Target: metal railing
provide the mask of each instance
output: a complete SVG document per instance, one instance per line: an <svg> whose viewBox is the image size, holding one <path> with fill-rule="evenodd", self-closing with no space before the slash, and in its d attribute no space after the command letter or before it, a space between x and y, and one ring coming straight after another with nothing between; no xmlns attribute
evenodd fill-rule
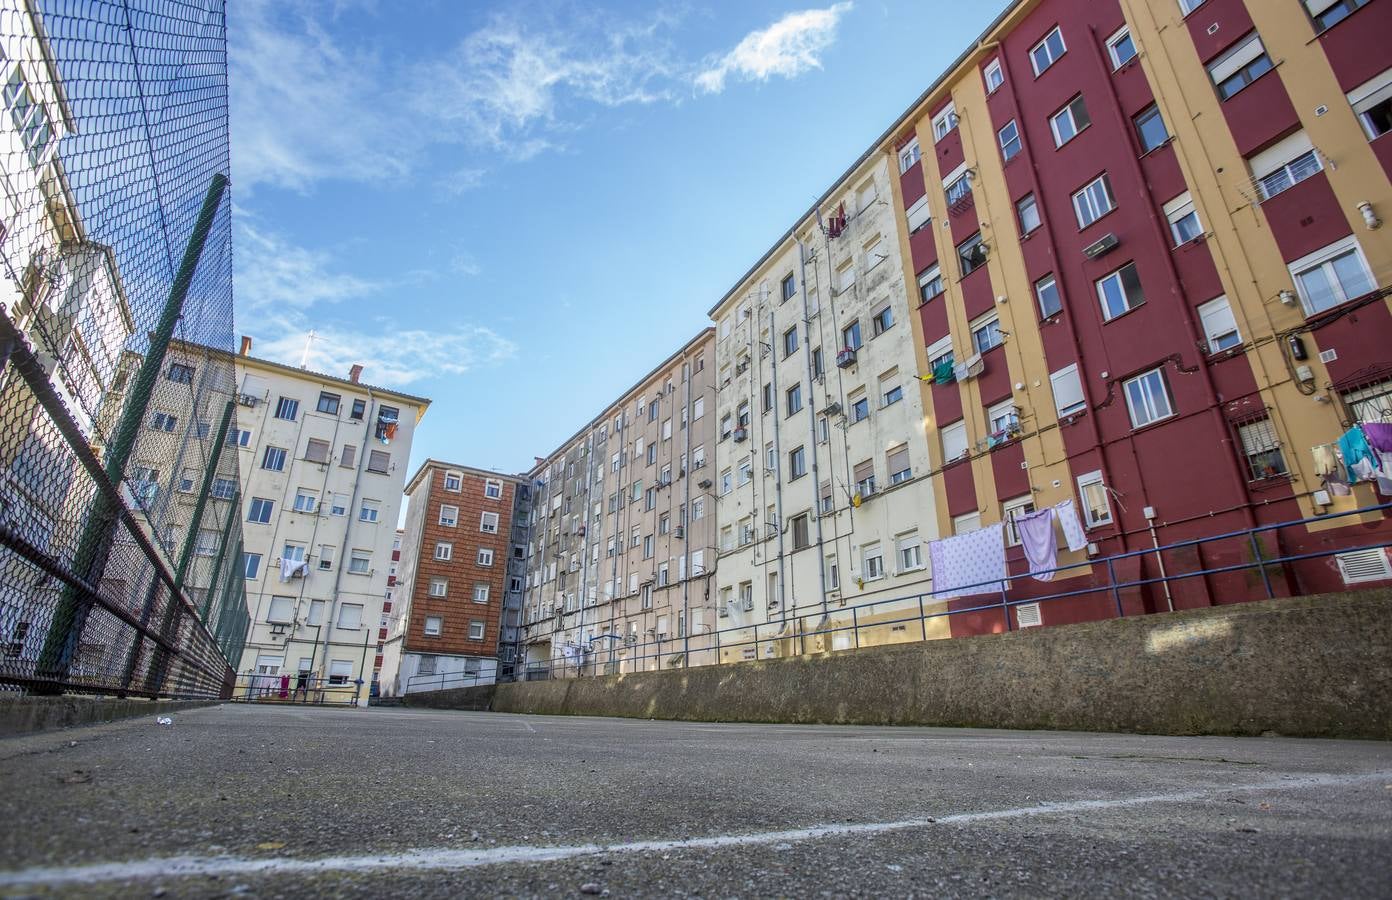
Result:
<svg viewBox="0 0 1392 900"><path fill-rule="evenodd" d="M405 694L427 691L471 687L495 683L497 677L480 673L461 672L457 672L426 675L416 675L408 678L404 687Z"/></svg>
<svg viewBox="0 0 1392 900"><path fill-rule="evenodd" d="M1187 580L1223 580L1216 589L1241 593L1230 602L1265 599L1302 593L1302 579L1294 567L1353 552L1392 548L1391 502L1361 508L1204 536L1067 564L1034 573L1010 575L948 591L926 591L843 606L833 605L767 622L736 625L697 634L636 642L616 642L613 650L589 651L579 663L563 657L526 665L525 678L532 680L680 668L878 646L973 634L998 633L1020 629L1020 607L1036 607L1044 625L1046 611L1072 600L1070 622L1149 614L1176 609L1174 594ZM1279 531L1381 513L1380 528L1360 540L1341 534L1339 546L1284 554L1279 548ZM1032 576L1047 573L1065 580L1091 576L1089 582L1045 593L1011 596L1020 585L1045 585ZM1213 554L1217 563L1180 571L1175 564L1180 557L1222 544L1228 545ZM1154 560L1157 575L1141 575L1142 563ZM1276 549L1263 538L1273 535ZM1121 573L1135 568L1135 576ZM1231 582L1243 579L1240 589ZM1304 532L1307 539L1319 532Z"/></svg>
<svg viewBox="0 0 1392 900"><path fill-rule="evenodd" d="M245 674L236 676L235 685L228 698L235 702L358 706L364 686L360 680L338 680L321 678L312 673L276 673L272 674Z"/></svg>

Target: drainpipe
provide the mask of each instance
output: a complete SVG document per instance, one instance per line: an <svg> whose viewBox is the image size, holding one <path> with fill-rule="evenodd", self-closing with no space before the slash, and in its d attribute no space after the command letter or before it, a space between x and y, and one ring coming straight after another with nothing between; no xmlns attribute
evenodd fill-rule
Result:
<svg viewBox="0 0 1392 900"><path fill-rule="evenodd" d="M683 417L686 423L682 457L684 461L681 467L683 492L681 508L680 525L683 529L681 543L685 564L686 577L683 581L682 602L683 630L684 634L683 667L690 667L690 646L691 624L689 620L689 598L690 582L694 575L690 561L688 528L690 493L690 459L691 433L695 426L691 414L691 380L694 376L689 362L684 360L682 366L684 389Z"/></svg>
<svg viewBox="0 0 1392 900"><path fill-rule="evenodd" d="M816 405L812 400L814 396L813 386L815 379L812 362L812 331L810 307L806 284L806 248L802 241L798 240L800 278L806 341L804 349L808 389L808 401L809 443L814 492L814 517L820 597L823 619L828 615L825 563L823 548L822 512L820 508L820 484L816 428Z"/></svg>
<svg viewBox="0 0 1392 900"><path fill-rule="evenodd" d="M787 605L784 601L786 594L785 561L783 530L782 479L775 477L775 509L777 536L778 564L778 598L781 621L787 622ZM779 390L777 376L777 362L775 358L773 345L775 328L774 313L770 310L768 320L769 321L771 386L773 403L773 441L776 460L781 464L780 425L781 413L777 401ZM757 347L757 335L751 334L752 341ZM755 509L756 517L762 510ZM751 332L753 328L751 318ZM811 392L809 384L809 397Z"/></svg>

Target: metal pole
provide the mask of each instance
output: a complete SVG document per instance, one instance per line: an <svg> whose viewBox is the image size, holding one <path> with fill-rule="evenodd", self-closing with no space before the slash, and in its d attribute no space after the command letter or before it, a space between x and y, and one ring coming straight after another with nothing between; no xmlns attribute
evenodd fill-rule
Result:
<svg viewBox="0 0 1392 900"><path fill-rule="evenodd" d="M856 649L860 649L860 644L858 626L858 621L857 608L853 606L851 609L852 611L854 644Z"/></svg>
<svg viewBox="0 0 1392 900"><path fill-rule="evenodd" d="M1261 574L1267 599L1272 599L1274 595L1269 576L1264 561L1264 557L1258 543L1256 531L1249 533L1252 551L1254 560Z"/></svg>
<svg viewBox="0 0 1392 900"><path fill-rule="evenodd" d="M919 594L917 599L919 608L922 633L922 638L925 642L928 638L926 626L926 613L924 605L923 595Z"/></svg>
<svg viewBox="0 0 1392 900"><path fill-rule="evenodd" d="M218 173L213 176L162 313L130 389L130 395L108 449L105 469L112 484L121 483L177 322L228 182L225 175ZM71 587L65 589L57 606L37 662L37 674L56 683L36 692L57 693L57 682L65 680L92 603ZM74 555L72 570L88 583L99 583L105 570L117 527L117 511L103 493L97 492Z"/></svg>
<svg viewBox="0 0 1392 900"><path fill-rule="evenodd" d="M1013 630L1011 620L1007 594L1009 583L1009 576L1001 582L1001 606L1006 632Z"/></svg>
<svg viewBox="0 0 1392 900"><path fill-rule="evenodd" d="M210 616L212 604L216 589L220 582L221 571L223 563L228 560L229 552L237 552L240 548L240 540L235 550L229 550L232 546L229 541L236 518L240 510L240 492L235 490L233 495L230 499L228 514L223 531L222 548L224 552L219 554L209 581L209 587L201 613L201 617L206 624Z"/></svg>
<svg viewBox="0 0 1392 900"><path fill-rule="evenodd" d="M804 331L804 354L808 388L807 407L809 427L809 441L807 445L811 458L812 485L816 493L813 519L815 530L822 617L828 616L827 589L822 518L825 512L820 508L820 472L818 460L816 425L816 408L814 387L816 375L813 368L812 357L813 350L811 313L806 281L806 247L799 239L799 275L802 299ZM830 442L828 438L828 452L830 452Z"/></svg>
<svg viewBox="0 0 1392 900"><path fill-rule="evenodd" d="M1118 618L1124 617L1124 611L1119 591L1116 582L1116 578L1112 559L1109 556L1106 561L1111 591L1115 604Z"/></svg>

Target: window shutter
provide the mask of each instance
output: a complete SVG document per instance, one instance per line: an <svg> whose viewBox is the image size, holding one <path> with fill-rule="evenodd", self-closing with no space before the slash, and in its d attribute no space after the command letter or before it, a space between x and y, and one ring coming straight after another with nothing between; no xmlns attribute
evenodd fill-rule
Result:
<svg viewBox="0 0 1392 900"><path fill-rule="evenodd" d="M854 480L858 483L872 477L874 473L874 467L873 460L868 460L854 466Z"/></svg>
<svg viewBox="0 0 1392 900"><path fill-rule="evenodd" d="M1065 411L1085 403L1076 363L1051 374L1050 378L1055 400L1056 409L1061 416Z"/></svg>
<svg viewBox="0 0 1392 900"><path fill-rule="evenodd" d="M1264 48L1258 35L1254 31L1250 36L1225 53L1207 67L1214 84L1220 84L1264 53Z"/></svg>
<svg viewBox="0 0 1392 900"><path fill-rule="evenodd" d="M891 451L888 456L888 468L891 474L901 471L909 467L909 451L906 445Z"/></svg>

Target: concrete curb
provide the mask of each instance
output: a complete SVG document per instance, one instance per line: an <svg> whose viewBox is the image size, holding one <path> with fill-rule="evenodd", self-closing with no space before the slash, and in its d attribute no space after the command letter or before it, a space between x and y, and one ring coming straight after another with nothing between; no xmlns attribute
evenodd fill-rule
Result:
<svg viewBox="0 0 1392 900"><path fill-rule="evenodd" d="M122 719L144 716L171 715L184 711L219 704L222 700L155 700L128 698L76 696L41 697L0 698L0 738L17 736L50 730L80 726L103 724Z"/></svg>

